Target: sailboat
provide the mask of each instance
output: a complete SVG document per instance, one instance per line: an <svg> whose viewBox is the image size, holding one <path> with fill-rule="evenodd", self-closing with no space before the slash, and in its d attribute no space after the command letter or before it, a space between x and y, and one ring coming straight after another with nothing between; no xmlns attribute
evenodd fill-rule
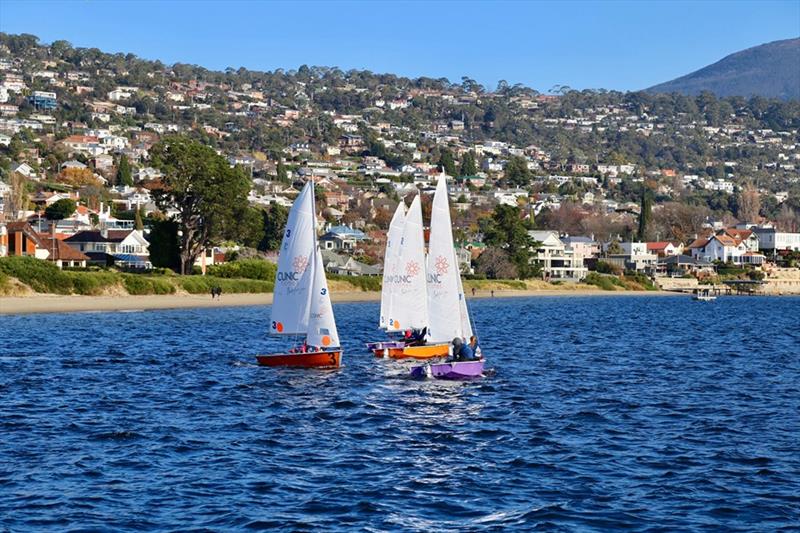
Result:
<svg viewBox="0 0 800 533"><path fill-rule="evenodd" d="M405 217L402 229L402 235L396 257L391 266L390 300L387 309L387 319L386 326L387 332L401 332L405 330L422 330L430 327L431 319L429 312L428 299L429 285L426 274L426 263L421 202L419 195L414 198ZM424 359L446 356L449 352L449 345L435 345L427 344L416 346L407 346L402 342L396 342L391 345L384 345L383 357Z"/></svg>
<svg viewBox="0 0 800 533"><path fill-rule="evenodd" d="M384 258L384 263L379 321L379 328L388 331L394 292L400 289L400 280L404 273L399 267L400 248L402 241L406 217L406 207L404 201L400 201L391 220L387 236L387 240ZM367 347L378 357L388 356L389 349L400 350L405 346L404 342L397 340L387 340L367 343Z"/></svg>
<svg viewBox="0 0 800 533"><path fill-rule="evenodd" d="M295 201L289 213L279 255L270 323L270 334L284 336L306 337L303 348L281 353L256 356L258 364L268 366L318 367L340 367L342 353L334 316L321 253L317 241L313 182L309 180Z"/></svg>
<svg viewBox="0 0 800 533"><path fill-rule="evenodd" d="M448 355L451 341L456 337L469 341L473 331L462 283L459 266L453 241L447 189L445 178L441 176L438 181L432 206L430 240L427 262L427 285L429 324L428 337L429 347L433 350L438 348ZM458 361L424 365L413 368L411 374L415 377L433 377L445 379L459 379L481 376L483 371L483 360L475 361Z"/></svg>

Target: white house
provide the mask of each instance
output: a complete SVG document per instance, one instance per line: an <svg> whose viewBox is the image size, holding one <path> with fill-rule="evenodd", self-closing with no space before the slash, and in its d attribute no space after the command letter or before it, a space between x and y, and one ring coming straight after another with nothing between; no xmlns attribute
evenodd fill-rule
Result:
<svg viewBox="0 0 800 533"><path fill-rule="evenodd" d="M553 231L539 231L533 230L528 232L529 236L540 244L536 248L535 260L541 263L543 274L547 280L569 280L578 281L586 277L588 270L584 265L584 257L578 254L572 249L567 249L566 245L561 241L557 232Z"/></svg>

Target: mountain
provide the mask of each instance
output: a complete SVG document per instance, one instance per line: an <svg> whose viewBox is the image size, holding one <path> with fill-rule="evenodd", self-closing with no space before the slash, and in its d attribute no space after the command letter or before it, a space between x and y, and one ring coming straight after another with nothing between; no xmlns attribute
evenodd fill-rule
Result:
<svg viewBox="0 0 800 533"><path fill-rule="evenodd" d="M754 47L729 55L717 62L687 75L649 88L648 92L669 93L675 92L692 95L696 95L704 91L710 91L721 97L732 96L759 96L792 100L800 99L800 38L772 42Z"/></svg>

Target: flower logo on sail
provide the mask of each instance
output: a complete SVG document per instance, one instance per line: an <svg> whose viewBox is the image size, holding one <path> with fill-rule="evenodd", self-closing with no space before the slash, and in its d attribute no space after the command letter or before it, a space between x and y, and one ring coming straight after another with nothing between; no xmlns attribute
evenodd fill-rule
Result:
<svg viewBox="0 0 800 533"><path fill-rule="evenodd" d="M446 257L442 256L438 256L435 261L435 267L436 271L439 275L443 275L447 274L450 265Z"/></svg>
<svg viewBox="0 0 800 533"><path fill-rule="evenodd" d="M406 265L406 274L412 277L418 275L420 272L420 266L418 262L411 260Z"/></svg>
<svg viewBox="0 0 800 533"><path fill-rule="evenodd" d="M308 258L305 256L296 256L293 261L292 265L294 270L299 274L302 274L306 269L308 265Z"/></svg>

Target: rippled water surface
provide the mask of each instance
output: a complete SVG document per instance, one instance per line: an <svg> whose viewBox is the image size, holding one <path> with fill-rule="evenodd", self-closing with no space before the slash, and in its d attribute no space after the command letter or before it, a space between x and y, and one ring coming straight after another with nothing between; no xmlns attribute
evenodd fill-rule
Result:
<svg viewBox="0 0 800 533"><path fill-rule="evenodd" d="M573 530L633 529L770 531L800 528L800 298L722 298L713 303L693 302L686 297L544 297L528 299L476 300L471 305L493 375L472 383L418 382L405 379L406 365L372 358L361 346L376 337L377 304L337 304L335 309L346 350L344 369L329 371L257 368L253 356L281 345L266 336L268 307L0 317L0 530L228 530L249 528L435 531L520 529Z"/></svg>

